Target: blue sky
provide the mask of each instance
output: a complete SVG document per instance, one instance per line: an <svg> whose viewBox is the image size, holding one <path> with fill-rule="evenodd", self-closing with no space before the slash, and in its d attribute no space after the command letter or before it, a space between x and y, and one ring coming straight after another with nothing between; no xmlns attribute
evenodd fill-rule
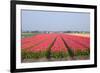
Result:
<svg viewBox="0 0 100 73"><path fill-rule="evenodd" d="M21 19L22 27L22 31L88 31L89 33L90 29L90 14L88 13L80 13L76 12L78 13L72 12L61 12L47 11L43 11L27 10L22 10L21 13L21 17L22 21Z"/></svg>

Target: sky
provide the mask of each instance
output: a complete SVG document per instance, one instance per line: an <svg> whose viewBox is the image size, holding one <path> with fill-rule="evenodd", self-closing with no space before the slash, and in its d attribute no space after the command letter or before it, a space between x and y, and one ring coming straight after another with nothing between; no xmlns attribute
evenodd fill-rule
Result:
<svg viewBox="0 0 100 73"><path fill-rule="evenodd" d="M84 31L89 32L90 30L90 14L85 12L86 13L78 12L66 12L56 11L58 12L54 11L44 11L28 10L21 10L21 20L22 28L22 32L25 31Z"/></svg>

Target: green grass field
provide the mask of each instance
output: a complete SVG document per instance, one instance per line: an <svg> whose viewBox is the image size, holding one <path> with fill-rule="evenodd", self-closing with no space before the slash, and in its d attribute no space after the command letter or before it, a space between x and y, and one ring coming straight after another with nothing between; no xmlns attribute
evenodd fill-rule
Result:
<svg viewBox="0 0 100 73"><path fill-rule="evenodd" d="M22 32L21 37L22 35L22 39L23 38L34 36L38 34L41 34L39 33L35 33L27 32L29 33L24 32L26 33Z"/></svg>

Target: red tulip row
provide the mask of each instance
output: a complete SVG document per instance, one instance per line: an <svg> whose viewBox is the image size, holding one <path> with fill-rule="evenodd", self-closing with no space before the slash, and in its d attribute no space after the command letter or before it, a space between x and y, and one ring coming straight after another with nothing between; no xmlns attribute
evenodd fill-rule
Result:
<svg viewBox="0 0 100 73"><path fill-rule="evenodd" d="M69 34L65 35L63 34L61 35L68 39L72 40L79 44L83 45L84 47L89 48L90 46L90 38L89 37L85 37L72 35L67 35Z"/></svg>
<svg viewBox="0 0 100 73"><path fill-rule="evenodd" d="M23 38L22 41L21 48L24 49L28 49L39 44L43 42L49 38L50 38L50 35L48 34L41 34L28 38Z"/></svg>
<svg viewBox="0 0 100 73"><path fill-rule="evenodd" d="M43 38L48 37L48 34L38 34L38 35L30 37L22 38L21 43L23 44L28 43L32 41L43 39Z"/></svg>
<svg viewBox="0 0 100 73"><path fill-rule="evenodd" d="M61 38L60 36L57 36L56 40L52 48L51 49L52 52L67 52L67 48L65 47L64 43Z"/></svg>
<svg viewBox="0 0 100 73"><path fill-rule="evenodd" d="M49 36L47 40L40 44L34 47L30 48L30 51L35 52L44 52L48 51L49 46L50 46L56 37L56 35L52 35L52 36L48 34Z"/></svg>
<svg viewBox="0 0 100 73"><path fill-rule="evenodd" d="M69 52L69 48L74 54L77 53L79 51L85 51L90 49L90 38L78 36L71 35L65 34L58 34L52 33L50 34L41 34L28 38L24 38L22 39L22 43L21 48L28 51L28 52L32 52L32 54L33 55L37 55L35 54L33 54L34 53L41 53L41 51L43 55L44 52L48 53L48 49L50 49L49 52L51 55L51 56L56 58L63 57L65 55L71 54ZM42 54L38 54L40 55Z"/></svg>
<svg viewBox="0 0 100 73"><path fill-rule="evenodd" d="M69 48L70 49L71 49L73 53L76 53L80 51L81 52L82 52L86 51L90 49L90 45L89 38L82 37L78 36L66 35L62 34L64 35L61 35L64 40Z"/></svg>

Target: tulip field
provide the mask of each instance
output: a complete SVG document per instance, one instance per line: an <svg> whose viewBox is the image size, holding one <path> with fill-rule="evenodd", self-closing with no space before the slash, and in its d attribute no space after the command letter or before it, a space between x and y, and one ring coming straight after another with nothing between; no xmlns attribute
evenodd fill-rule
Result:
<svg viewBox="0 0 100 73"><path fill-rule="evenodd" d="M90 55L90 37L79 36L75 35L71 35L63 33L40 33L42 34L38 34L34 36L29 37L25 37L21 39L21 58L22 62L31 60L31 61L35 62L33 61L50 61L65 60L63 61L67 60L65 61L70 60L79 60L83 59L81 60L89 59Z"/></svg>

